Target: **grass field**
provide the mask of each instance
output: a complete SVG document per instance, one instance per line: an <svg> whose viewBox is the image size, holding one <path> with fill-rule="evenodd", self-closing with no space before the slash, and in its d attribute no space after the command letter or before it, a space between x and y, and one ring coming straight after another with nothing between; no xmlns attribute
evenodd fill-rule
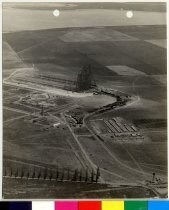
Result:
<svg viewBox="0 0 169 210"><path fill-rule="evenodd" d="M67 128L63 127L54 129L56 128L44 131L40 125L31 123L24 119L20 119L13 122L7 124L9 125L4 125L4 155L10 155L12 161L13 157L25 160L30 160L34 162L38 162L42 164L47 164L49 163L54 166L58 165L68 167L70 167L72 170L76 168L81 168L83 167L80 162L77 156L69 143L69 142L73 142L73 138L69 132ZM69 161L67 160L69 156Z"/></svg>
<svg viewBox="0 0 169 210"><path fill-rule="evenodd" d="M49 181L39 180L24 180L12 179L4 178L4 186L6 186L4 189L4 195L6 199L9 198L15 198L23 199L28 197L31 198L38 199L42 197L42 195L45 199L58 198L66 198L64 199L71 198L83 198L81 199L88 198L98 198L102 197L107 198L126 198L124 197L133 198L145 198L154 197L155 195L151 190L141 187L127 187L129 186L114 187L112 188L111 186L104 184L86 183L64 182ZM22 190L26 188L26 191ZM36 186L41 186L40 188Z"/></svg>
<svg viewBox="0 0 169 210"><path fill-rule="evenodd" d="M143 171L143 175L139 168L131 166L140 171L132 171L130 167L130 171L125 165L125 163L123 166L123 160L121 163L121 158L119 154L118 153L119 151L122 156L126 154L126 159L130 159L130 155L125 152L124 154L124 151L120 151L121 147L122 146L117 144L117 146L118 152L112 148L108 144L102 143L106 145L105 146L104 149L101 143L92 137L79 137L79 140L95 164L99 166L100 168L102 177L107 181L116 183L120 182L124 183L124 180L127 180L129 184L130 183L135 182L135 180L140 181L140 182L146 179ZM147 179L151 177L151 173L148 174L150 175L146 174ZM103 173L102 172L107 171L107 173L111 176L106 176L108 175ZM106 147L107 147L109 151L109 153L105 148ZM119 160L116 159L117 156ZM111 156L110 154L111 151Z"/></svg>
<svg viewBox="0 0 169 210"><path fill-rule="evenodd" d="M59 73L64 75L65 72L71 74L76 74L77 70L83 66L83 64L90 63L93 67L95 74L100 75L113 75L112 71L108 70L105 66L114 65L126 65L128 66L144 72L149 75L158 74L162 74L166 73L166 50L163 49L149 43L145 42L141 39L137 41L108 41L104 42L100 41L94 42L92 44L89 42L66 43L61 40L62 36L68 32L71 33L81 31L81 29L58 29L60 30L52 29L54 30L41 31L40 36L38 31L31 32L31 36L28 36L29 32L21 44L19 37L25 36L25 32L21 32L9 34L5 34L4 38L12 47L24 61L26 63L30 64L34 63L41 72L45 71L47 66L49 72L54 72ZM164 36L165 28L164 26L159 26L159 28L156 26L143 27L142 31L158 35L158 37ZM109 35L115 28L108 27L103 29ZM136 30L137 32L137 26L131 26L131 31L129 26L125 33ZM123 30L123 27L115 27L116 31ZM88 29L83 29L84 32L88 31ZM90 29L92 31L95 31L97 29ZM34 43L34 39L38 43L36 44ZM64 59L66 55L70 55L65 59ZM94 36L97 38L97 32ZM143 34L143 40L144 38L144 32Z"/></svg>
<svg viewBox="0 0 169 210"><path fill-rule="evenodd" d="M14 118L16 117L23 116L23 114L21 113L10 110L4 109L3 112L3 118L4 122Z"/></svg>
<svg viewBox="0 0 169 210"><path fill-rule="evenodd" d="M3 41L2 46L3 44L3 68L6 69L21 68L25 66L17 54L7 42Z"/></svg>
<svg viewBox="0 0 169 210"><path fill-rule="evenodd" d="M150 170L148 170L152 173L157 170L158 172L158 169L162 169L166 172L164 173L162 170L161 175L163 175L163 172L166 176L167 174L167 165L166 161L167 149L166 144L162 143L151 143L141 144L135 145L131 143L129 144L119 144L111 142L106 142L106 144L111 151L119 157L122 161L127 161L132 163L135 168L137 168L139 164L142 168L142 165L152 165L152 169ZM143 169L146 171L147 171L147 169ZM138 165L135 164L138 163Z"/></svg>

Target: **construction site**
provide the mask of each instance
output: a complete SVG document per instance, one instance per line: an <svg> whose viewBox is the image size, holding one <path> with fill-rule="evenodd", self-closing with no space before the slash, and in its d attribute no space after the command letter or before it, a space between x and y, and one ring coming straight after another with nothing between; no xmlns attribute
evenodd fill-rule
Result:
<svg viewBox="0 0 169 210"><path fill-rule="evenodd" d="M22 71L16 71L16 72L11 79L7 81L13 82L17 82L19 84L31 84L37 86L37 85L42 86L61 89L74 92L80 92L89 91L96 88L97 87L94 78L91 65L90 64L82 67L77 73L74 80L64 78L60 77L61 78L53 76L48 73L42 74L44 75L39 74L38 70L33 66L32 68L32 66L28 68L22 69Z"/></svg>
<svg viewBox="0 0 169 210"><path fill-rule="evenodd" d="M138 7L134 14L137 18L130 21L125 18L121 19L124 10L114 8L113 4L106 8L104 3L100 6L93 4L92 8L87 4L82 5L77 3L77 11L73 3L71 10L63 4L62 13L58 21L51 19L51 11L45 7L24 6L18 5L6 5L3 12L5 21L13 17L8 23L3 23L4 28L3 41L3 189L4 198L12 199L21 198L29 199L33 198L73 198L97 198L101 197L110 198L165 198L168 192L167 165L167 145L166 52L166 36L165 13L163 6L153 7L155 12L150 11L150 7ZM35 24L30 26L25 17L26 13ZM78 16L83 13L90 16L90 21ZM45 19L52 28L46 28L43 22L44 14ZM67 17L71 14L77 17L73 19L69 18L61 21L63 17ZM67 20L72 21L66 27L62 25ZM21 18L24 24L20 23Z"/></svg>

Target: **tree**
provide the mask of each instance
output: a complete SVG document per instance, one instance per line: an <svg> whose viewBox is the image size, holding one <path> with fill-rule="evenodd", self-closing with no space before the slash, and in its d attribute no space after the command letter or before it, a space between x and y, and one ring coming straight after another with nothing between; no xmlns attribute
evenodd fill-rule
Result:
<svg viewBox="0 0 169 210"><path fill-rule="evenodd" d="M30 175L29 170L27 173L27 179L29 179Z"/></svg>
<svg viewBox="0 0 169 210"><path fill-rule="evenodd" d="M9 170L11 171L10 176L11 178L13 174L12 168Z"/></svg>
<svg viewBox="0 0 169 210"><path fill-rule="evenodd" d="M88 169L86 169L85 180L86 183L88 180Z"/></svg>
<svg viewBox="0 0 169 210"><path fill-rule="evenodd" d="M80 170L79 179L80 182L82 179L82 170Z"/></svg>
<svg viewBox="0 0 169 210"><path fill-rule="evenodd" d="M22 167L21 172L21 180L24 176L24 171Z"/></svg>
<svg viewBox="0 0 169 210"><path fill-rule="evenodd" d="M15 178L18 177L18 167L15 173Z"/></svg>
<svg viewBox="0 0 169 210"><path fill-rule="evenodd" d="M32 179L34 179L36 174L35 173L35 168L34 168L32 176Z"/></svg>
<svg viewBox="0 0 169 210"><path fill-rule="evenodd" d="M92 168L91 177L91 182L95 181L94 180L94 172Z"/></svg>
<svg viewBox="0 0 169 210"><path fill-rule="evenodd" d="M47 168L45 168L44 175L44 181L47 177Z"/></svg>
<svg viewBox="0 0 169 210"><path fill-rule="evenodd" d="M41 175L41 170L40 168L38 175L38 177L36 178L40 179Z"/></svg>
<svg viewBox="0 0 169 210"><path fill-rule="evenodd" d="M52 180L53 176L53 174L51 170L50 173L49 177L50 181Z"/></svg>
<svg viewBox="0 0 169 210"><path fill-rule="evenodd" d="M58 180L59 176L59 169L57 165L56 170L56 180Z"/></svg>
<svg viewBox="0 0 169 210"><path fill-rule="evenodd" d="M61 181L63 181L64 177L64 169L63 167L62 172Z"/></svg>
<svg viewBox="0 0 169 210"><path fill-rule="evenodd" d="M70 178L70 175L69 168L67 170L67 180L71 179Z"/></svg>
<svg viewBox="0 0 169 210"><path fill-rule="evenodd" d="M76 181L77 181L78 171L76 168L74 172L73 179L71 180Z"/></svg>
<svg viewBox="0 0 169 210"><path fill-rule="evenodd" d="M100 175L100 170L98 166L96 174L96 184L98 182Z"/></svg>

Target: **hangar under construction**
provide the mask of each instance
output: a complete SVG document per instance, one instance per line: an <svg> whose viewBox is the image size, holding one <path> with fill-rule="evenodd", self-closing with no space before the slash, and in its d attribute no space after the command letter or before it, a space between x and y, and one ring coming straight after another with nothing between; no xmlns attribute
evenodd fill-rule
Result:
<svg viewBox="0 0 169 210"><path fill-rule="evenodd" d="M89 90L95 87L96 87L96 83L93 76L92 72L91 65L86 65L88 66L84 66L80 71L77 76L76 87L76 91L82 91Z"/></svg>
<svg viewBox="0 0 169 210"><path fill-rule="evenodd" d="M48 86L53 88L57 88L64 89L70 91L81 92L86 91L92 89L96 87L96 83L93 76L92 71L91 65L90 64L82 67L77 74L76 79L73 80L64 78L62 77L60 78L54 75L48 75L48 73L38 74L40 73L33 72L34 78L30 77L29 76L25 78L22 74L16 74L15 76L15 80L16 80L20 83L26 83L30 82L31 84L35 83L37 86L37 80L40 85L43 85Z"/></svg>

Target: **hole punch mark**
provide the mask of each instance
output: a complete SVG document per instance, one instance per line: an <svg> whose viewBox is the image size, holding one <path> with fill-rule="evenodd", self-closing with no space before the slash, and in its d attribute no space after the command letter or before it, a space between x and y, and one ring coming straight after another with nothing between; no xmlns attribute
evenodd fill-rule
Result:
<svg viewBox="0 0 169 210"><path fill-rule="evenodd" d="M133 16L133 12L131 11L127 11L126 15L128 19L129 18L132 18Z"/></svg>
<svg viewBox="0 0 169 210"><path fill-rule="evenodd" d="M56 17L58 17L60 14L59 9L58 11L57 9L53 11L53 15Z"/></svg>

